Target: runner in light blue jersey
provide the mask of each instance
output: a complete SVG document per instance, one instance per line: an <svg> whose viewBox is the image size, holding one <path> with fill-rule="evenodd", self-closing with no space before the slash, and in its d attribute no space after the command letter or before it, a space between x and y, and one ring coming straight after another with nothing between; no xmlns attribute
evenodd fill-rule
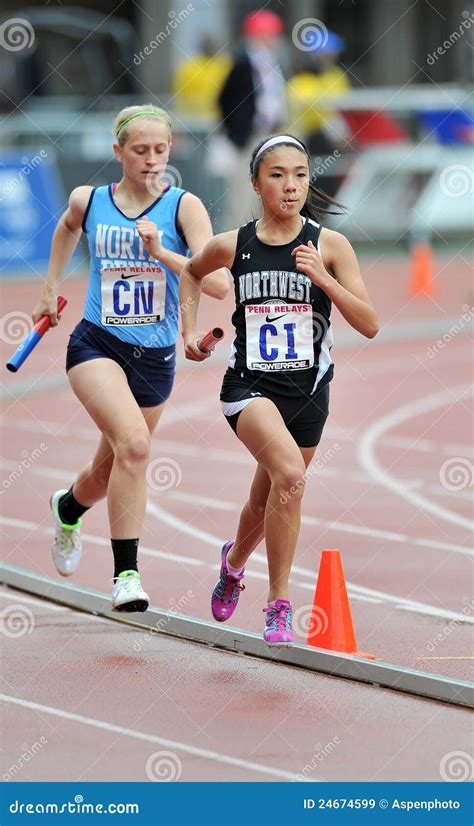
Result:
<svg viewBox="0 0 474 826"><path fill-rule="evenodd" d="M94 503L107 496L114 569L113 610L130 612L147 610L149 599L141 585L137 564L138 543L146 506L146 473L150 456L150 441L172 388L175 370L175 353L179 319L179 276L190 254L200 251L212 237L211 221L202 202L194 195L164 181L171 148L170 119L165 111L149 104L125 108L114 123L114 153L124 172L119 184L103 187L80 186L71 193L68 208L59 222L54 235L47 278L33 317L35 321L46 312L57 325L57 286L83 230L87 236L90 254L90 279L83 318L72 332L68 346L66 367L73 390L102 433L94 459L80 472L71 489L56 491L51 498L55 529L53 559L59 573L69 577L77 567L81 553L80 529L83 515ZM213 297L224 298L230 285L225 268L206 277L203 290Z"/></svg>
<svg viewBox="0 0 474 826"><path fill-rule="evenodd" d="M90 279L84 314L85 319L108 330L122 340L134 344L149 346L150 334L155 347L166 347L175 344L178 332L179 306L179 277L172 269L150 257L137 230L136 221L124 214L114 201L115 186L111 185L92 191L82 228L87 236L90 255ZM184 235L176 226L181 200L186 190L169 185L138 218L147 217L159 226L162 247L187 257L189 250Z"/></svg>

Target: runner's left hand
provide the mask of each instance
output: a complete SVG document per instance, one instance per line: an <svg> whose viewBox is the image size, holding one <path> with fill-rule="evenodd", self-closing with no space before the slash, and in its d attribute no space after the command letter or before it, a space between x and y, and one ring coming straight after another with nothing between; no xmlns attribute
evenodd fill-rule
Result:
<svg viewBox="0 0 474 826"><path fill-rule="evenodd" d="M138 233L143 242L144 250L153 258L159 260L162 249L159 230L156 224L145 216L136 221L136 225Z"/></svg>
<svg viewBox="0 0 474 826"><path fill-rule="evenodd" d="M313 284L323 289L331 277L325 268L322 258L311 240L310 239L307 245L299 245L292 250L292 253L295 257L296 269L309 277Z"/></svg>

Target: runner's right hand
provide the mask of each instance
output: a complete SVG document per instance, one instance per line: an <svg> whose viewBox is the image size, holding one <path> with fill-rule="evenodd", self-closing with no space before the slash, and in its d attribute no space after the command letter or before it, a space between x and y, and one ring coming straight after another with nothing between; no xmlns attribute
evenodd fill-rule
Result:
<svg viewBox="0 0 474 826"><path fill-rule="evenodd" d="M32 320L35 325L43 315L49 315L51 320L51 326L57 326L60 317L57 312L57 295L52 293L43 293L32 313Z"/></svg>
<svg viewBox="0 0 474 826"><path fill-rule="evenodd" d="M184 342L184 347L186 359L196 361L202 361L210 357L212 351L203 351L199 349L198 342L205 336L206 332L195 329L183 336Z"/></svg>

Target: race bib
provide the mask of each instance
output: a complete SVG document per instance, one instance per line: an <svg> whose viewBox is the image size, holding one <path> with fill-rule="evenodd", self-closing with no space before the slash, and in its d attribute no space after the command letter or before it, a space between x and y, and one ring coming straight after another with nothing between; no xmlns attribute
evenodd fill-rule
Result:
<svg viewBox="0 0 474 826"><path fill-rule="evenodd" d="M158 265L145 265L143 266L130 266L104 267L101 271L102 324L107 325L131 325L156 323L164 319L165 315L166 283L166 271Z"/></svg>
<svg viewBox="0 0 474 826"><path fill-rule="evenodd" d="M308 304L275 304L246 305L245 309L247 352L247 367L251 370L274 371L301 370L314 366L313 327L312 307Z"/></svg>

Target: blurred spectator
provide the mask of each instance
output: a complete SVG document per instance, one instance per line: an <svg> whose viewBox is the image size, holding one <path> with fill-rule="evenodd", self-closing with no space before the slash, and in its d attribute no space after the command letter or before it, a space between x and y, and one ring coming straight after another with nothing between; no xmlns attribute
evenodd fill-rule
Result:
<svg viewBox="0 0 474 826"><path fill-rule="evenodd" d="M299 66L287 85L288 102L290 110L290 130L305 138L310 154L320 156L331 154L344 141L346 130L343 122L326 101L331 98L345 94L351 86L346 74L337 62L340 54L345 48L344 40L333 32L327 32L327 38L317 45L313 51L302 54Z"/></svg>
<svg viewBox="0 0 474 826"><path fill-rule="evenodd" d="M194 56L183 61L178 67L173 78L173 90L176 108L181 112L187 114L218 117L217 98L231 66L231 60L229 55L219 52L216 42L211 36L205 35L200 40L198 53Z"/></svg>
<svg viewBox="0 0 474 826"><path fill-rule="evenodd" d="M288 114L286 102L285 85L277 54L283 29L282 19L276 14L267 10L259 10L245 16L242 30L244 38L243 47L237 55L219 96L219 103L224 131L234 150L234 160L229 178L230 190L227 203L226 226L234 227L252 218L252 211L256 211L258 202L249 183L249 157L253 147L262 137L280 129L287 119Z"/></svg>

